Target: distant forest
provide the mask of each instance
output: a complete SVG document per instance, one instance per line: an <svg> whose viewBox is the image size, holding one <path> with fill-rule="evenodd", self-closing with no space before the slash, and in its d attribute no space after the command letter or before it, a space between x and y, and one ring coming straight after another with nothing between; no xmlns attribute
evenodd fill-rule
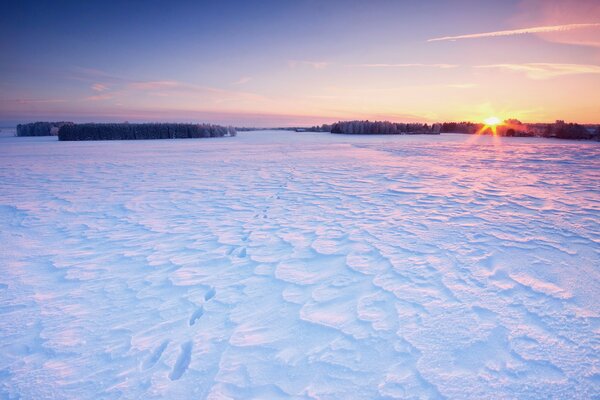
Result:
<svg viewBox="0 0 600 400"><path fill-rule="evenodd" d="M204 138L230 136L235 136L237 132L235 128L209 124L158 123L142 123L138 124L122 123L86 123L84 124L72 124L64 125L59 129L58 136L60 141L106 140L130 140L163 139Z"/></svg>
<svg viewBox="0 0 600 400"><path fill-rule="evenodd" d="M297 131L311 131L347 134L437 134L441 133L492 134L492 129L481 123L465 122L448 122L431 124L407 123L395 123L387 121L356 121L341 121L330 125L326 124L307 128L291 128ZM496 127L496 134L500 136L519 137L541 137L578 140L600 140L600 125L590 125L586 126L574 123L569 123L559 120L554 123L525 124L515 119L509 119Z"/></svg>
<svg viewBox="0 0 600 400"><path fill-rule="evenodd" d="M37 122L17 125L16 134L18 136L57 136L60 128L65 125L71 125L74 123L70 122L60 121L62 122Z"/></svg>
<svg viewBox="0 0 600 400"><path fill-rule="evenodd" d="M201 138L235 136L240 131L261 130L265 128L231 127L207 124L159 123L93 123L75 124L71 122L59 121L61 122L37 122L17 125L16 136L45 136L58 135L60 141L87 140L126 140L149 139ZM492 129L484 124L469 122L449 122L428 124L424 123L400 123L384 121L353 120L355 121L340 121L335 123L309 127L296 127L274 128L299 132L329 132L337 134L365 134L369 135L386 134L430 134L434 135L442 133L492 134ZM583 125L559 120L553 123L544 123L526 124L514 119L509 119L496 127L496 134L500 136L525 137L540 137L582 140L600 140L600 125Z"/></svg>
<svg viewBox="0 0 600 400"><path fill-rule="evenodd" d="M600 140L600 126L586 126L574 123L567 123L559 119L554 123L537 123L531 124L523 123L515 119L509 119L496 127L496 132L498 136L517 137L539 137L578 140ZM461 122L459 123L443 123L441 131L449 133L465 133L472 134L476 133L485 134L493 134L492 129L483 124L477 124L469 122Z"/></svg>
<svg viewBox="0 0 600 400"><path fill-rule="evenodd" d="M331 133L348 134L439 134L441 128L440 124L434 124L432 125L416 123L395 123L387 121L362 121L356 120L354 121L342 121L332 124L329 129Z"/></svg>

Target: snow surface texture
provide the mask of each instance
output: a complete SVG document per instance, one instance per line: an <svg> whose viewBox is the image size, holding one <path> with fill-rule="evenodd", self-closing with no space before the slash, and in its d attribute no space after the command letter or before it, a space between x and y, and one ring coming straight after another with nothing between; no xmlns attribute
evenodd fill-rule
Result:
<svg viewBox="0 0 600 400"><path fill-rule="evenodd" d="M544 398L592 398L600 393L600 193L599 189L600 149L598 143L506 138L498 146L490 139L459 135L374 137L282 132L241 132L237 138L119 142L59 142L54 138L1 138L0 148L0 398L47 399L209 399Z"/></svg>

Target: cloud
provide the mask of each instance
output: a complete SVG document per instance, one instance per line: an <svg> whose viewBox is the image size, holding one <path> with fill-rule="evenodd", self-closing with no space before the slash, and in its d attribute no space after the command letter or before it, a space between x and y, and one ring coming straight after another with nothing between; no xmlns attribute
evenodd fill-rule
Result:
<svg viewBox="0 0 600 400"><path fill-rule="evenodd" d="M102 92L107 90L108 88L108 86L101 83L96 83L91 86L91 89L98 92Z"/></svg>
<svg viewBox="0 0 600 400"><path fill-rule="evenodd" d="M547 79L560 76L583 74L600 74L600 66L595 65L575 64L564 64L542 63L526 63L522 64L503 64L483 65L475 66L475 68L479 68L502 69L512 71L525 73L529 77L536 80Z"/></svg>
<svg viewBox="0 0 600 400"><path fill-rule="evenodd" d="M181 88L186 85L178 81L166 80L162 81L138 81L129 83L128 87L132 89L139 90L151 90L172 89Z"/></svg>
<svg viewBox="0 0 600 400"><path fill-rule="evenodd" d="M325 61L319 61L297 60L290 60L289 59L288 64L291 68L294 68L301 65L308 66L309 66L315 69L324 69L330 65L330 63Z"/></svg>
<svg viewBox="0 0 600 400"><path fill-rule="evenodd" d="M184 101L198 103L216 104L242 102L248 103L268 100L263 96L252 92L205 86L181 81L167 79L163 80L137 80L122 76L113 75L98 69L75 67L71 70L75 72L69 77L81 81L88 82L93 93L83 99L89 101L96 101L111 100L120 101L127 98L131 100L135 98L139 101L140 97L146 98L150 96L164 99L163 103L178 101ZM250 80L250 77L243 77L236 83L241 84Z"/></svg>
<svg viewBox="0 0 600 400"><path fill-rule="evenodd" d="M107 83L114 84L120 84L129 81L128 79L123 77L111 74L104 71L92 68L87 68L75 66L75 67L70 68L70 72L69 77L71 79L95 83L102 82L101 85L106 85Z"/></svg>
<svg viewBox="0 0 600 400"><path fill-rule="evenodd" d="M231 85L241 85L246 83L253 79L252 78L248 76L243 76L238 80L234 82L231 83Z"/></svg>
<svg viewBox="0 0 600 400"><path fill-rule="evenodd" d="M448 36L429 39L427 42L444 41L451 41L463 39L472 39L494 37L508 36L528 34L535 34L555 32L563 32L581 29L592 28L600 28L600 23L579 23L575 24L556 25L532 27L528 28L480 33L470 34L455 36Z"/></svg>
<svg viewBox="0 0 600 400"><path fill-rule="evenodd" d="M108 100L112 99L116 97L116 94L114 93L103 93L105 94L100 94L86 97L85 100L93 101L97 101Z"/></svg>
<svg viewBox="0 0 600 400"><path fill-rule="evenodd" d="M167 80L161 81L141 81L133 82L127 85L127 89L137 91L147 92L155 96L167 97L172 96L180 97L185 94L196 96L202 96L207 99L210 98L217 102L231 101L232 99L263 100L264 97L250 92L238 91L198 85L179 81Z"/></svg>
<svg viewBox="0 0 600 400"><path fill-rule="evenodd" d="M440 68L445 69L450 68L455 68L459 65L451 64L427 64L419 63L397 64L391 64L381 63L379 64L358 64L352 65L357 67L376 68L408 68L417 67Z"/></svg>
<svg viewBox="0 0 600 400"><path fill-rule="evenodd" d="M66 103L65 102L67 101L63 99L42 99L20 98L18 99L4 99L0 100L0 102L5 103L9 103L22 105L41 104Z"/></svg>

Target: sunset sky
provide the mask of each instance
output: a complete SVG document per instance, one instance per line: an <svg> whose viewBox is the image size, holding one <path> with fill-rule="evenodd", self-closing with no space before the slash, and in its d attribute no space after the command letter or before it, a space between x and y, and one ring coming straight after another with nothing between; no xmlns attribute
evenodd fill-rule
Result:
<svg viewBox="0 0 600 400"><path fill-rule="evenodd" d="M45 120L99 121L200 121L249 126L313 125L343 119L385 119L395 121L422 121L481 120L492 115L532 122L546 122L560 119L583 123L600 123L600 1L550 0L454 1L345 1L339 0L209 1L172 2L150 1L18 1L2 2L0 10L0 124Z"/></svg>

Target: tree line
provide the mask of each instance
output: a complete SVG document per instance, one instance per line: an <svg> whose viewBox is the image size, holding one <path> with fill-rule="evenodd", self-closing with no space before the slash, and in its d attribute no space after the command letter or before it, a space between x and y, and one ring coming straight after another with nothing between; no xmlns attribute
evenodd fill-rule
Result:
<svg viewBox="0 0 600 400"><path fill-rule="evenodd" d="M299 131L326 132L348 134L437 134L441 133L492 134L492 129L484 124L465 121L461 122L448 122L428 124L414 123L397 123L386 121L367 121L355 120L353 121L340 121L330 125L326 124L313 126L308 128L292 128ZM509 119L495 128L496 134L500 136L525 137L540 137L582 140L600 140L600 126L588 125L589 126L573 123L566 123L561 120L551 123L526 124L514 119Z"/></svg>
<svg viewBox="0 0 600 400"><path fill-rule="evenodd" d="M254 130L260 128L238 128L207 124L161 123L142 123L138 124L122 123L96 123L76 124L72 122L60 121L58 122L36 122L17 125L16 136L43 136L58 135L60 140L126 140L149 139L192 138L235 136L238 130ZM356 120L352 121L341 121L331 124L309 127L280 128L299 132L310 131L346 134L424 134L457 133L472 134L476 133L491 134L492 130L481 123L465 122L452 122L436 123L429 125L425 123L399 123L384 121ZM600 140L600 126L586 126L574 123L566 123L561 120L551 123L524 124L515 119L509 119L496 127L496 134L502 136L537 137L547 137L565 139L592 140Z"/></svg>
<svg viewBox="0 0 600 400"><path fill-rule="evenodd" d="M346 134L439 134L441 129L440 124L432 124L432 125L417 123L396 123L388 121L381 121L355 120L353 121L340 121L331 125L330 130L331 133Z"/></svg>
<svg viewBox="0 0 600 400"><path fill-rule="evenodd" d="M57 122L47 122L40 121L32 123L20 124L17 125L16 134L18 136L57 136L60 128L65 125L70 125L74 123L70 122L63 121Z"/></svg>
<svg viewBox="0 0 600 400"><path fill-rule="evenodd" d="M236 136L237 133L234 127L226 127L218 125L208 124L160 123L141 123L137 124L123 123L86 123L82 124L63 125L58 132L59 140L64 141L99 140L129 140L162 139L203 138L231 136Z"/></svg>
<svg viewBox="0 0 600 400"><path fill-rule="evenodd" d="M472 134L477 132L484 124L478 124L471 122L445 122L441 124L441 133L461 133Z"/></svg>
<svg viewBox="0 0 600 400"><path fill-rule="evenodd" d="M583 125L575 123L569 123L559 120L553 123L535 123L531 124L523 123L515 119L509 119L496 127L496 134L500 136L515 137L540 137L564 139L579 140L600 140L600 126L591 126L587 127ZM443 133L464 133L471 134L476 133L491 134L492 130L484 124L468 122L450 122L441 124Z"/></svg>
<svg viewBox="0 0 600 400"><path fill-rule="evenodd" d="M584 126L576 123L566 123L563 121L557 121L553 124L548 124L545 129L544 136L549 137L554 137L562 139L588 140L593 138L600 139L600 126L596 129L595 133L592 132Z"/></svg>
<svg viewBox="0 0 600 400"><path fill-rule="evenodd" d="M383 121L353 120L355 121L340 121L333 124L325 124L308 127L295 127L273 128L279 130L287 130L299 132L325 132L347 134L428 134L451 133L478 134L493 134L492 128L484 124L465 121L459 122L448 122L428 124L416 123L398 123ZM584 125L573 123L566 123L561 120L551 123L537 123L531 124L523 123L516 119L509 119L495 127L495 135L513 137L540 137L583 140L600 140L600 125ZM259 130L263 128L237 128L241 130Z"/></svg>

